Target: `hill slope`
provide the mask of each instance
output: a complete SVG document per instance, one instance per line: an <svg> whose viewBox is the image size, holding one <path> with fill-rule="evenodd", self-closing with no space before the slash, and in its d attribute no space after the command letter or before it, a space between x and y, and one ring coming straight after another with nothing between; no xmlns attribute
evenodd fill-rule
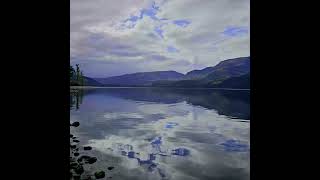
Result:
<svg viewBox="0 0 320 180"><path fill-rule="evenodd" d="M153 72L144 72L129 74L105 78L95 78L95 80L102 84L106 85L125 86L150 86L154 81L163 80L177 80L181 79L185 76L184 75L175 71L157 71Z"/></svg>
<svg viewBox="0 0 320 180"><path fill-rule="evenodd" d="M87 86L102 86L104 85L100 83L92 78L86 77L84 77L84 85Z"/></svg>
<svg viewBox="0 0 320 180"><path fill-rule="evenodd" d="M213 67L208 67L204 69L191 71L187 73L183 80L172 81L157 81L152 84L153 86L168 87L190 87L188 88L197 87L217 87L222 85L224 86L235 85L234 81L238 81L238 78L225 82L227 83L221 84L225 81L231 78L240 76L245 75L250 73L250 57L241 57L243 58L238 58L227 60L221 62L217 65ZM246 82L240 78L239 83ZM233 87L228 87L231 88Z"/></svg>
<svg viewBox="0 0 320 180"><path fill-rule="evenodd" d="M230 59L222 61L213 67L209 67L199 70L194 70L189 72L185 75L174 71L166 71L144 72L135 73L131 74L127 74L119 76L115 76L106 78L95 78L87 81L94 85L113 86L145 86L168 87L182 87L186 88L205 87L219 87L232 88L249 87L250 83L250 57L241 57L239 58Z"/></svg>
<svg viewBox="0 0 320 180"><path fill-rule="evenodd" d="M235 77L230 78L225 80L218 84L210 86L212 87L223 88L228 88L245 89L250 89L250 73L248 73L246 74L241 76Z"/></svg>

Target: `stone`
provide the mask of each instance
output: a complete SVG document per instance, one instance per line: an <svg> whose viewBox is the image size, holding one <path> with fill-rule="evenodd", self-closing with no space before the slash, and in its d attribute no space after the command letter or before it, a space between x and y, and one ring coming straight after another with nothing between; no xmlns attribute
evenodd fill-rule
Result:
<svg viewBox="0 0 320 180"><path fill-rule="evenodd" d="M94 174L96 178L96 179L100 179L105 177L105 172L103 171L97 171L99 172L95 172Z"/></svg>
<svg viewBox="0 0 320 180"><path fill-rule="evenodd" d="M78 122L73 122L71 125L72 126L77 127L81 124Z"/></svg>
<svg viewBox="0 0 320 180"><path fill-rule="evenodd" d="M115 167L111 166L106 169L110 170L115 169L113 168Z"/></svg>
<svg viewBox="0 0 320 180"><path fill-rule="evenodd" d="M97 160L97 158L95 157L91 157L86 155L82 155L84 156L79 157L77 161L80 162L84 161L85 163L92 164L96 162Z"/></svg>
<svg viewBox="0 0 320 180"><path fill-rule="evenodd" d="M78 164L79 165L75 167L74 170L77 174L82 174L84 171L84 169L82 165Z"/></svg>
<svg viewBox="0 0 320 180"><path fill-rule="evenodd" d="M92 164L96 162L97 160L97 158L95 157L93 157L89 159L88 162L90 164Z"/></svg>
<svg viewBox="0 0 320 180"><path fill-rule="evenodd" d="M86 146L82 148L85 150L91 150L93 148L89 146Z"/></svg>

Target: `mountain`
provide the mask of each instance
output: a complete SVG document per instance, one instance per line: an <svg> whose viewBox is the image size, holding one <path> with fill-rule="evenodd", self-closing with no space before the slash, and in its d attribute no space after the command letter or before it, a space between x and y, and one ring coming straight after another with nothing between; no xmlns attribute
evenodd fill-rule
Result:
<svg viewBox="0 0 320 180"><path fill-rule="evenodd" d="M220 78L230 77L237 76L247 73L250 71L250 57L242 57L238 58L230 59L222 61L215 66L213 67L207 67L201 70L195 70L191 71L186 74L185 79L191 80L194 79L201 79L207 77L208 80L212 80Z"/></svg>
<svg viewBox="0 0 320 180"><path fill-rule="evenodd" d="M122 76L116 76L105 78L95 78L96 81L107 86L109 85L114 86L150 86L154 81L165 80L179 80L183 78L184 74L179 73L175 71L157 71L153 72L142 72L130 74L120 75Z"/></svg>
<svg viewBox="0 0 320 180"><path fill-rule="evenodd" d="M104 85L100 83L92 78L86 77L84 75L84 85L87 86L102 86Z"/></svg>
<svg viewBox="0 0 320 180"><path fill-rule="evenodd" d="M185 75L184 80L169 81L165 81L165 80L153 82L152 86L163 87L191 87L189 88L196 87L219 87L222 85L226 86L227 85L235 85L235 81L238 79L230 80L223 84L220 84L227 80L234 77L238 77L250 73L250 57L242 57L240 58L230 59L221 62L213 67L208 67L204 69L191 71ZM233 88L232 86L228 88ZM246 81L241 81L244 82Z"/></svg>
<svg viewBox="0 0 320 180"><path fill-rule="evenodd" d="M248 88L250 84L250 57L241 57L239 58L230 59L222 61L215 66L206 68L199 70L194 70L189 72L185 75L174 71L166 71L144 72L123 75L104 78L97 78L91 79L96 82L90 81L90 82L96 85L98 83L104 86L144 86L167 87L177 87L192 88L199 87L204 88L215 87L234 88L238 88L243 87Z"/></svg>
<svg viewBox="0 0 320 180"><path fill-rule="evenodd" d="M212 85L212 87L223 88L229 88L246 89L250 89L250 73L247 73L247 74L236 77L233 77L225 80L218 84L214 85Z"/></svg>
<svg viewBox="0 0 320 180"><path fill-rule="evenodd" d="M185 79L198 79L203 78L209 74L214 71L214 67L207 67L201 70L195 70L191 71L186 74Z"/></svg>

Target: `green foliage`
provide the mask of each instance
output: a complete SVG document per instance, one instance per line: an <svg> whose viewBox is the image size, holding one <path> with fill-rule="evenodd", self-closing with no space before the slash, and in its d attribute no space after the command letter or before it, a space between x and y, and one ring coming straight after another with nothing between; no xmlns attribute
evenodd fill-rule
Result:
<svg viewBox="0 0 320 180"><path fill-rule="evenodd" d="M84 77L83 73L80 69L79 64L76 64L76 71L70 64L70 85L73 86L83 86L84 84Z"/></svg>

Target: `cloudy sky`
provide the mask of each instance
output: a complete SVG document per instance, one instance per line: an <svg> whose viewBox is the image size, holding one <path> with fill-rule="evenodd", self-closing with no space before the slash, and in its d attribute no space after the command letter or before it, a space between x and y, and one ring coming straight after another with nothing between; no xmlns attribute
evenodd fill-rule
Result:
<svg viewBox="0 0 320 180"><path fill-rule="evenodd" d="M86 76L93 77L105 77L129 73L166 70L174 70L183 73L193 70L215 65L222 60L250 55L250 0L115 0L70 0L70 61L72 65L79 64Z"/></svg>

